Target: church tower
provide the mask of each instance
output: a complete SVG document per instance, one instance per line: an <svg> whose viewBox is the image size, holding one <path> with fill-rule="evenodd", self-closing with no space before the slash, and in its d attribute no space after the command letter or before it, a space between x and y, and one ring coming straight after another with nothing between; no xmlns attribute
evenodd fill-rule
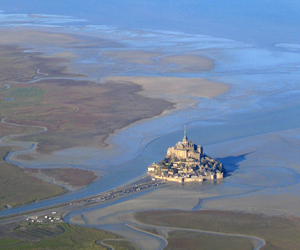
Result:
<svg viewBox="0 0 300 250"><path fill-rule="evenodd" d="M188 141L186 130L186 124L184 127L184 133L183 142L185 145Z"/></svg>

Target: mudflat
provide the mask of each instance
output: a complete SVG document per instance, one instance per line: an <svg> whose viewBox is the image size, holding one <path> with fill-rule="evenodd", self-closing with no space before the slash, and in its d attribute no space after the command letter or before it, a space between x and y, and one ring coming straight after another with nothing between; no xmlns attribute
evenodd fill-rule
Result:
<svg viewBox="0 0 300 250"><path fill-rule="evenodd" d="M124 76L110 77L106 75L123 72L125 67L128 71L152 64L159 72L168 72L172 67L176 71L207 71L214 68L213 60L196 55L168 55L154 50L150 51L132 50L114 42L94 36L89 36L61 33L54 29L2 28L0 32L2 39L0 45L0 55L6 61L0 65L1 79L3 83L3 87L0 91L1 116L13 124L22 125L47 127L47 132L38 135L18 137L14 140L33 141L38 143L37 151L41 153L51 153L58 150L75 147L106 147L105 139L116 131L138 121L160 115L166 110L174 109L174 104L178 107L185 107L194 103L190 97L202 97L211 98L224 93L230 88L226 85L201 78ZM90 57L91 53L102 55L94 59L100 63L90 63L85 61L86 56ZM5 135L18 133L17 126L11 126ZM101 82L95 81L96 74L105 75ZM45 51L48 53L34 52L35 47ZM51 46L56 49L51 52ZM111 58L116 62L110 63Z"/></svg>
<svg viewBox="0 0 300 250"><path fill-rule="evenodd" d="M16 101L5 103L2 110L3 115L7 117L6 121L15 124L31 126L38 126L47 127L47 131L41 134L30 136L20 136L15 140L25 140L38 142L38 152L47 153L66 148L76 147L94 147L105 146L104 140L117 129L120 129L138 120L150 118L154 116L159 115L166 109L173 109L173 104L160 99L146 98L136 93L142 90L138 85L110 84L98 84L90 81L50 79L48 80L42 80L36 83L20 85L14 85L4 91L0 92L0 96L4 99L9 97Z"/></svg>
<svg viewBox="0 0 300 250"><path fill-rule="evenodd" d="M69 190L75 190L83 187L89 184L90 184L97 179L97 177L94 173L90 171L72 168L52 168L50 169L27 169L26 172L31 173L36 177L46 182L54 183L55 184L63 187Z"/></svg>
<svg viewBox="0 0 300 250"><path fill-rule="evenodd" d="M123 128L136 121L153 117L161 114L164 110L173 108L173 104L156 98L145 98L138 93L142 90L138 85L110 84L105 85L90 81L82 80L82 74L67 72L68 60L72 60L75 55L68 51L54 54L53 56L44 56L40 53L34 52L27 52L15 45L1 45L0 54L5 62L0 64L1 79L4 85L0 90L1 117L7 117L6 121L19 125L38 126L46 127L48 131L38 136L18 137L18 140L38 141L38 152L48 153L58 150L77 146L82 147L86 146L93 147L105 146L104 140L116 130ZM6 30L2 31L4 37L3 44L15 41L21 36L25 36L22 40L20 37L20 45L30 40L24 29L18 33L13 29L10 31ZM48 38L53 36L53 43L61 38L62 34L41 32L41 37L37 37L38 31L33 31L31 39L37 43L45 45ZM13 126L9 124L2 124L1 135L20 134L24 131L29 131L30 127ZM69 35L64 35L67 37L60 42L72 47L78 40Z"/></svg>
<svg viewBox="0 0 300 250"><path fill-rule="evenodd" d="M1 58L0 69L0 79L2 83L10 84L13 83L24 83L36 80L40 77L49 77L53 76L58 77L71 77L80 76L80 74L76 74L66 73L67 67L63 65L66 61L66 59L59 57L61 58L42 57L42 53L34 52L24 52L25 49L20 47L16 45L0 45L0 54Z"/></svg>

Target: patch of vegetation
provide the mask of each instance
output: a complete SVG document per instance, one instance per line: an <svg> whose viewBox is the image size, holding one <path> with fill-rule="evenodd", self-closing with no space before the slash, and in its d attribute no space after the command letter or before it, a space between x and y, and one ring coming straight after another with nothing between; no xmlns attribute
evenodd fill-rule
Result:
<svg viewBox="0 0 300 250"><path fill-rule="evenodd" d="M18 245L23 242L22 240L10 238L3 238L1 239L0 240L0 246L1 246L0 248L5 249L7 246L8 248L9 250L10 248L10 247L14 246L14 247Z"/></svg>
<svg viewBox="0 0 300 250"><path fill-rule="evenodd" d="M2 237L0 240L1 249L7 250L10 249L44 249L42 250L55 249L65 250L74 249L94 249L103 250L108 248L100 245L98 242L104 239L121 239L121 237L119 236L105 231L92 228L66 224L67 223L37 224L33 223L33 224L22 225L20 229L7 233L7 236ZM139 249L130 242L121 240L122 241L109 241L109 245L113 245L116 250L134 250Z"/></svg>
<svg viewBox="0 0 300 250"><path fill-rule="evenodd" d="M144 223L159 226L166 226L195 229L233 234L240 234L259 237L265 240L266 244L263 248L264 250L279 249L285 249L289 250L300 249L300 219L296 218L289 218L278 216L267 216L256 214L243 213L226 211L203 211L188 212L180 211L154 211L137 213L136 218Z"/></svg>
<svg viewBox="0 0 300 250"><path fill-rule="evenodd" d="M168 157L164 159L159 162L158 164L161 168L170 169L171 169L171 168L173 164L173 159L172 161L171 157Z"/></svg>
<svg viewBox="0 0 300 250"><path fill-rule="evenodd" d="M23 169L11 164L6 163L3 159L9 151L11 149L8 147L0 147L0 209L17 206L37 201L38 200L44 199L63 194L67 191L62 188L51 184L45 183L35 177L32 176Z"/></svg>
<svg viewBox="0 0 300 250"><path fill-rule="evenodd" d="M16 46L0 46L0 79L2 83L0 87L0 118L7 117L6 121L20 125L30 125L47 127L47 132L31 136L15 137L14 140L34 141L39 144L37 150L43 153L49 153L59 150L79 146L95 147L106 146L105 140L109 134L134 122L161 114L164 110L173 108L173 104L159 99L146 98L136 93L142 90L140 86L111 83L105 85L83 80L49 79L34 81L42 78L66 76L81 77L81 75L66 73L66 67L59 64L65 59L57 58L43 58L41 53L24 52ZM4 124L10 129L0 129L0 136L15 134L26 128ZM28 82L25 84L18 84L21 82Z"/></svg>
<svg viewBox="0 0 300 250"><path fill-rule="evenodd" d="M183 250L181 249L189 250L193 250L197 249L206 250L216 249L229 250L241 250L239 249L248 250L253 250L253 245L250 239L245 239L237 237L230 237L214 235L197 233L195 232L191 232L176 231L169 233L168 241L168 245L163 250Z"/></svg>
<svg viewBox="0 0 300 250"><path fill-rule="evenodd" d="M113 84L97 85L95 83L87 81L61 80L57 79L55 80L42 80L38 82L24 85L16 84L7 89L0 90L0 103L1 107L0 114L1 117L7 117L6 121L22 125L44 126L48 128L47 132L31 136L16 137L15 140L32 141L39 142L38 151L44 153L50 153L57 150L79 146L97 147L105 145L104 141L108 135L119 129L139 120L149 118L160 114L163 110L172 108L172 104L158 99L156 100L143 97L137 94L141 89L138 85ZM12 101L5 100L12 97Z"/></svg>

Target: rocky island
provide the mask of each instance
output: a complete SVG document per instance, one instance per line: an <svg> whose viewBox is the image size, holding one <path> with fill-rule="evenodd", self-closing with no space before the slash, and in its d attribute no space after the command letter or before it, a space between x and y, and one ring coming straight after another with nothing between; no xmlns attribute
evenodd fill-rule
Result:
<svg viewBox="0 0 300 250"><path fill-rule="evenodd" d="M188 140L185 126L183 140L182 142L178 142L175 146L168 149L165 159L156 164L154 163L148 167L148 172L153 178L179 182L201 182L205 180L222 179L225 172L223 165L218 161L203 153L203 147L195 144Z"/></svg>

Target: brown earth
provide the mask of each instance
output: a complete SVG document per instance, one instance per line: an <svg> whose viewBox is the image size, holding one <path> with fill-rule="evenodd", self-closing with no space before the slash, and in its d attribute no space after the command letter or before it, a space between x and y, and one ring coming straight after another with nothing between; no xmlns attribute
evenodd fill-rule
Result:
<svg viewBox="0 0 300 250"><path fill-rule="evenodd" d="M289 218L278 216L268 216L257 214L244 213L227 211L221 211L201 210L193 212L177 211L157 211L141 212L136 214L136 218L142 222L148 224L160 226L165 226L187 228L218 232L233 234L240 234L259 237L264 239L266 241L266 245L262 248L263 250L288 249L292 250L300 248L300 244L299 240L300 236L300 218ZM186 240L184 235L182 241Z"/></svg>
<svg viewBox="0 0 300 250"><path fill-rule="evenodd" d="M26 53L16 46L0 46L0 56L3 62L0 63L0 80L4 82L0 92L0 117L7 117L6 121L22 125L35 125L47 127L48 131L36 136L18 137L18 140L24 140L35 141L39 143L38 152L48 153L58 150L73 147L94 147L105 146L104 140L116 130L123 128L136 121L153 117L161 114L164 110L174 108L172 103L158 99L143 97L138 93L143 89L135 84L99 84L91 81L64 79L44 79L28 84L19 84L15 82L27 82L38 78L80 76L65 73L66 67L59 64L66 59L58 58L43 58L40 53ZM27 129L7 124L1 124L2 129L0 135L16 134ZM9 82L9 88L5 88L5 82Z"/></svg>
<svg viewBox="0 0 300 250"><path fill-rule="evenodd" d="M54 179L55 181L59 181L65 183L72 186L73 187L80 187L85 186L91 183L98 178L97 177L93 172L90 171L72 168L53 168L51 169L27 169L26 172L30 173L41 174Z"/></svg>
<svg viewBox="0 0 300 250"><path fill-rule="evenodd" d="M29 85L14 85L9 88L0 92L0 99L4 99L9 97L14 99L14 101L8 102L2 101L3 107L0 115L9 117L5 121L23 125L45 126L49 131L35 136L18 137L17 140L24 140L35 141L39 143L38 148L39 152L47 153L66 148L77 146L85 146L92 147L105 146L104 141L108 135L114 133L115 130L120 129L136 121L153 117L160 114L166 109L173 109L173 104L159 99L145 98L138 94L142 88L136 85L116 84L99 84L87 81L61 80L49 80L40 81Z"/></svg>
<svg viewBox="0 0 300 250"><path fill-rule="evenodd" d="M167 78L148 78L138 77L128 82L119 83L119 79L101 84L85 80L80 80L82 69L77 69L76 74L72 74L70 70L77 67L71 60L79 56L78 51L83 48L94 48L93 53L98 53L96 49L103 48L108 49L103 55L140 64L153 62L153 58L161 55L160 53L128 50L120 51L111 51L112 48L120 45L108 40L104 40L96 37L87 37L80 35L62 34L50 29L50 33L40 29L17 28L7 29L0 29L0 79L4 85L0 89L0 117L7 117L6 121L22 125L35 125L47 127L48 131L39 135L19 137L15 140L33 141L38 142L38 151L42 153L49 153L59 150L74 147L101 147L106 146L105 139L116 131L142 119L147 119L161 114L166 110L173 109L176 101L186 107L190 102L190 96L205 97L213 97L228 91L228 85L211 82L204 79ZM203 70L210 70L214 65L211 59L190 55L163 56L162 64L172 64L176 62L183 70L199 67ZM51 45L59 47L59 52L47 55L35 52L23 52L33 47L44 48ZM0 135L17 134L26 128L2 124ZM88 67L91 72L95 69L99 70L96 66L83 64L79 67ZM123 70L123 63L115 65L113 70ZM20 156L25 160L30 159L24 156ZM9 88L4 87L9 84ZM26 84L19 83L31 82Z"/></svg>
<svg viewBox="0 0 300 250"><path fill-rule="evenodd" d="M11 134L32 134L36 132L40 131L40 129L25 127L16 126L2 123L0 121L0 138ZM2 113L0 109L0 114ZM1 90L0 92L1 94ZM1 104L1 100L0 102Z"/></svg>
<svg viewBox="0 0 300 250"><path fill-rule="evenodd" d="M30 52L22 52L26 49L16 46L2 45L0 48L0 81L3 83L11 83L28 82L40 77L53 77L51 76L60 77L78 77L84 75L66 73L67 67L62 65L68 61L63 58L49 58L42 57L42 53Z"/></svg>

